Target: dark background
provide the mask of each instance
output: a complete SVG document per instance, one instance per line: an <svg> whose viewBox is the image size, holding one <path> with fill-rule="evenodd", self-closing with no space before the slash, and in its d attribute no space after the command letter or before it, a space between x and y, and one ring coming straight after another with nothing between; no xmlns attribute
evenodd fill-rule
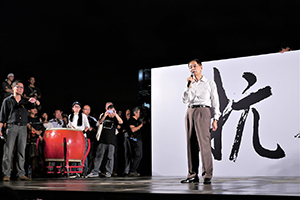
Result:
<svg viewBox="0 0 300 200"><path fill-rule="evenodd" d="M4 81L8 73L15 73L15 79L22 79L27 86L27 81L31 75L36 78L36 85L41 89L43 110L47 112L52 119L53 110L58 108L63 109L65 113L71 113L71 106L74 101L79 101L83 104L90 104L92 108L92 113L100 114L104 109L105 102L112 101L120 109L131 108L141 103L138 99L138 93L140 89L138 83L138 69L148 69L158 67L183 64L195 58L207 61L271 53L278 52L282 44L287 42L293 50L299 49L299 38L300 34L299 21L300 0L279 0L265 1L259 0L243 1L173 0L86 0L78 1L74 0L54 1L25 0L27 1L0 1L0 82ZM150 124L147 124L144 148L144 157L141 163L140 170L141 174L151 174L151 139Z"/></svg>
<svg viewBox="0 0 300 200"><path fill-rule="evenodd" d="M289 43L293 50L299 49L299 39L300 33L299 22L300 0L279 0L265 1L259 0L243 1L173 0L87 0L77 1L73 0L53 1L26 0L18 2L14 1L0 1L0 81L3 82L9 72L15 73L15 79L22 79L27 86L27 81L31 75L36 78L36 85L41 89L43 110L47 112L51 119L54 109L61 108L66 113L70 113L72 103L77 100L84 104L90 104L92 108L92 113L100 114L104 109L105 102L110 101L114 102L118 109L125 109L140 104L138 97L139 88L138 83L138 70L143 69L182 64L196 58L206 61L264 54L278 52L283 43ZM145 152L142 167L147 166L144 173L151 174L151 137L148 131L147 141L144 145Z"/></svg>
<svg viewBox="0 0 300 200"><path fill-rule="evenodd" d="M141 69L183 64L194 58L199 58L206 61L279 52L282 43L288 42L293 50L299 49L299 19L300 1L277 0L267 1L258 0L244 1L165 0L122 0L118 1L114 0L105 1L101 0L77 1L72 0L58 1L33 1L0 1L0 36L1 42L0 69L0 81L4 80L9 72L13 72L16 79L21 79L27 84L28 76L36 76L36 86L40 87L42 94L43 109L51 114L55 108L62 108L66 114L70 112L72 103L76 100L90 104L94 112L99 113L103 110L106 101L113 101L119 109L131 107L139 103L137 99L138 87L138 70Z"/></svg>

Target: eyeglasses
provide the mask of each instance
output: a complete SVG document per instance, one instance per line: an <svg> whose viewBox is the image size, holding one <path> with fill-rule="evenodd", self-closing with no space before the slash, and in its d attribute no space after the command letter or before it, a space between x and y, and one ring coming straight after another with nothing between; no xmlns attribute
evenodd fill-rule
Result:
<svg viewBox="0 0 300 200"><path fill-rule="evenodd" d="M14 86L19 89L24 89L24 87L20 86Z"/></svg>

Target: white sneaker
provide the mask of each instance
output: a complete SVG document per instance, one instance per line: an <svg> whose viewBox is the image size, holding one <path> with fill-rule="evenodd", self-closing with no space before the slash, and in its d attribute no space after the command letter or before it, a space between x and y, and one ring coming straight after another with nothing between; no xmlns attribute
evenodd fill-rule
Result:
<svg viewBox="0 0 300 200"><path fill-rule="evenodd" d="M87 178L92 178L99 177L99 174L95 174L91 172L91 173L87 175Z"/></svg>
<svg viewBox="0 0 300 200"><path fill-rule="evenodd" d="M111 174L107 172L106 171L105 176L106 178L110 178L111 176Z"/></svg>
<svg viewBox="0 0 300 200"><path fill-rule="evenodd" d="M80 174L77 173L71 176L69 177L72 179L77 179L81 177Z"/></svg>

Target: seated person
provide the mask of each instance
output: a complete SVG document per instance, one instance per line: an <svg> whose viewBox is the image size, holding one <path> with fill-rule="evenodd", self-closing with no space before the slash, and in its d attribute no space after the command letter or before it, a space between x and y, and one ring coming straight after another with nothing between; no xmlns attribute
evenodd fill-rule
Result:
<svg viewBox="0 0 300 200"><path fill-rule="evenodd" d="M49 123L44 123L44 127L47 128L66 128L66 126L65 122L62 117L62 113L63 113L61 110L57 109L53 115L56 117L50 120L49 119Z"/></svg>

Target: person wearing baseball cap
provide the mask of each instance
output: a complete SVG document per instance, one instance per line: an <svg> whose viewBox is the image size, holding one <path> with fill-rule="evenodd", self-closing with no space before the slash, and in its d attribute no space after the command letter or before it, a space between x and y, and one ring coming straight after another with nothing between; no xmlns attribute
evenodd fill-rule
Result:
<svg viewBox="0 0 300 200"><path fill-rule="evenodd" d="M85 142L86 146L85 152L86 154L88 144L86 131L87 132L90 128L90 125L87 117L81 110L81 104L77 101L75 101L72 105L72 114L69 115L69 120L68 127L71 128L78 129L82 131L85 138ZM87 175L88 170L88 162L86 158L84 166L83 171L84 176ZM76 174L76 176L70 178L75 178L79 177L79 174ZM73 164L75 164L74 162Z"/></svg>

